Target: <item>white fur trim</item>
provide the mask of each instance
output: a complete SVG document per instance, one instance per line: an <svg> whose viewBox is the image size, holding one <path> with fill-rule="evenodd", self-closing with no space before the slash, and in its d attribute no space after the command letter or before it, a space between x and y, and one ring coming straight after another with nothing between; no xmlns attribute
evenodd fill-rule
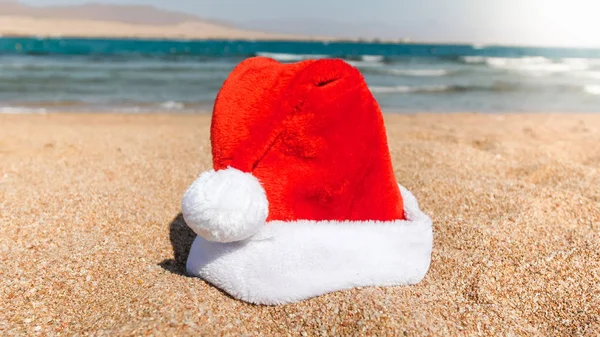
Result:
<svg viewBox="0 0 600 337"><path fill-rule="evenodd" d="M429 270L433 241L432 223L429 217L419 210L416 198L400 185L408 220L383 222L367 221L320 221L270 222L256 235L244 241L225 244L209 242L199 237L195 239L187 261L187 274L198 276L225 291L235 298L251 303L273 305L295 302L331 292L363 286L381 286L412 285L421 281Z"/></svg>
<svg viewBox="0 0 600 337"><path fill-rule="evenodd" d="M198 179L187 189L182 201L182 214L189 227L197 234L207 240L224 243L243 240L257 233L265 224L268 213L268 203L265 192L259 181L252 175L233 168L216 171L212 170L202 173Z"/></svg>

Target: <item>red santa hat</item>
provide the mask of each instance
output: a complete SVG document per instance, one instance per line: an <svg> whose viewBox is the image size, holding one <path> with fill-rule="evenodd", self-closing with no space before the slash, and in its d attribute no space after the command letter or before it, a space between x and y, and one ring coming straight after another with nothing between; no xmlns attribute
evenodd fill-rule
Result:
<svg viewBox="0 0 600 337"><path fill-rule="evenodd" d="M391 161L382 113L359 71L342 60L334 59L309 60L291 64L283 64L269 58L255 57L241 62L226 80L216 99L211 126L213 169L201 174L184 194L181 211L187 224L197 235L187 259L187 272L205 280L240 300L258 304L280 304L294 302L331 292L362 286L412 285L421 281L429 269L433 240L431 219L419 210L416 198L396 181Z"/></svg>

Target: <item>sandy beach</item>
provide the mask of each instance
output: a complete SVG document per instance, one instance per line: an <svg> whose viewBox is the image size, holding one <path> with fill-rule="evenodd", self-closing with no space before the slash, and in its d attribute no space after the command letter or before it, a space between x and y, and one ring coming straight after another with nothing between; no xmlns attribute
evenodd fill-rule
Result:
<svg viewBox="0 0 600 337"><path fill-rule="evenodd" d="M200 279L184 276L184 264L193 236L179 216L181 195L201 171L210 168L209 115L113 115L95 114L0 115L0 335L67 335L288 336L464 336L483 335L554 336L597 336L600 332L600 114L463 114L385 115L397 179L417 196L422 210L433 218L435 238L431 269L422 283L412 287L364 288L334 293L295 304L276 307L253 306L235 300Z"/></svg>

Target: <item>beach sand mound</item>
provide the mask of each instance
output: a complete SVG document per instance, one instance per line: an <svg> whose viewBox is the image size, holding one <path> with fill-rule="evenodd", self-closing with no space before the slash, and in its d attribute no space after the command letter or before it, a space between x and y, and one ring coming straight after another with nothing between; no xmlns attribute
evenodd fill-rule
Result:
<svg viewBox="0 0 600 337"><path fill-rule="evenodd" d="M202 280L184 276L184 262L193 237L179 214L181 195L200 172L211 167L208 115L169 116L73 115L0 115L0 331L2 335L71 334L113 335L285 335L330 336L499 335L599 335L600 323L600 115L499 115L449 114L385 115L397 179L417 196L422 209L434 219L435 241L431 269L422 283L412 287L364 288L334 293L291 305L276 307L253 306L234 300Z"/></svg>

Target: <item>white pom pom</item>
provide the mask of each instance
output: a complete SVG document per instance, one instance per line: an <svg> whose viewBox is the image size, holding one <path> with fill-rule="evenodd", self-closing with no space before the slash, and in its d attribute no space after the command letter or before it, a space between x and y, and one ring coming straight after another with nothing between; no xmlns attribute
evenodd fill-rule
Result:
<svg viewBox="0 0 600 337"><path fill-rule="evenodd" d="M182 213L187 224L195 233L209 241L224 242L231 242L243 240L257 233L265 223L268 213L268 203L265 192L261 184L252 174L243 172L230 167L224 170L204 172L187 190L182 201Z"/></svg>

